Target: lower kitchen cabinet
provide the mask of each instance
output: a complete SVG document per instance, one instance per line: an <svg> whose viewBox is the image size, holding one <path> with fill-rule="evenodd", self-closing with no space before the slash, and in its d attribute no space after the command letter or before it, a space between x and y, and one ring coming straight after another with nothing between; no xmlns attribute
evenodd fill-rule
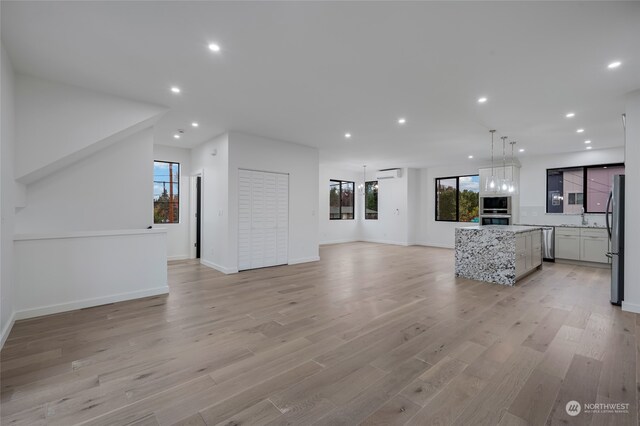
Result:
<svg viewBox="0 0 640 426"><path fill-rule="evenodd" d="M538 267L542 264L542 234L540 230L534 230L534 231L517 234L516 241L516 278L518 278Z"/></svg>
<svg viewBox="0 0 640 426"><path fill-rule="evenodd" d="M581 245L579 236L563 235L556 234L555 239L555 257L561 259L580 260L580 251Z"/></svg>
<svg viewBox="0 0 640 426"><path fill-rule="evenodd" d="M608 238L606 229L580 228L556 227L555 240L555 257L559 259L574 260L598 263L608 263L608 259L606 256L608 249Z"/></svg>
<svg viewBox="0 0 640 426"><path fill-rule="evenodd" d="M599 229L581 229L581 241L580 260L601 263L608 263L609 260L606 255L609 248L607 231Z"/></svg>

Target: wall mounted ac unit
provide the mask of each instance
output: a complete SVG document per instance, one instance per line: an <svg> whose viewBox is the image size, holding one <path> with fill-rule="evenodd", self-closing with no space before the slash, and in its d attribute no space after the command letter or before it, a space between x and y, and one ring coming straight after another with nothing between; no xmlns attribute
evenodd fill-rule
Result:
<svg viewBox="0 0 640 426"><path fill-rule="evenodd" d="M400 178L402 174L402 170L398 168L393 168L395 169L388 169L378 170L376 174L376 179L378 180L387 179Z"/></svg>

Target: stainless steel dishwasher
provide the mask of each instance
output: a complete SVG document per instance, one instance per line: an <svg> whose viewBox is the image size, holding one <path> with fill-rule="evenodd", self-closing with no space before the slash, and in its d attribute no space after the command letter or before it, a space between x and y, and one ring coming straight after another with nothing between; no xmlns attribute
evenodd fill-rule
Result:
<svg viewBox="0 0 640 426"><path fill-rule="evenodd" d="M555 262L555 227L542 227L542 238L543 260L553 262Z"/></svg>

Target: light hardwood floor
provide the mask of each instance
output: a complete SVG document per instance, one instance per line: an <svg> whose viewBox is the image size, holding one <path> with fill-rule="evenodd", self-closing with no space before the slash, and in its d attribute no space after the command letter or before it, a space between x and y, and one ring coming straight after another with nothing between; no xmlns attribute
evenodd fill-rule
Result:
<svg viewBox="0 0 640 426"><path fill-rule="evenodd" d="M611 306L608 301L609 270L547 263L543 269L512 288L454 278L452 250L355 243L321 247L321 262L256 270L227 276L188 260L169 264L170 295L131 301L17 322L1 353L1 424L192 425L296 424L341 425L368 424L448 425L637 424L638 400L637 346L640 335L639 317ZM629 403L629 414L582 414L570 418L564 408L570 399L585 403Z"/></svg>

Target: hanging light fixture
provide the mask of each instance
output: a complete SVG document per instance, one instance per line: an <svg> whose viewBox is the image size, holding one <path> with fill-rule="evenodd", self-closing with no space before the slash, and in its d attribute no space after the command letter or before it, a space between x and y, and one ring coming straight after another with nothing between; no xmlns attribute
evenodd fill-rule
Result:
<svg viewBox="0 0 640 426"><path fill-rule="evenodd" d="M366 165L363 165L363 179L362 183L358 185L358 188L361 195L363 195L365 194L366 176Z"/></svg>
<svg viewBox="0 0 640 426"><path fill-rule="evenodd" d="M503 192L509 191L508 190L510 184L510 180L506 178L506 142L507 136L503 136L502 138L501 136L503 151L502 149L503 155L503 176L500 182L500 190Z"/></svg>
<svg viewBox="0 0 640 426"><path fill-rule="evenodd" d="M514 177L512 176L508 189L509 194L510 193L516 193L518 189L517 187L517 183ZM513 175L514 159L514 152L516 141L512 141L510 142L511 148L511 161L512 173Z"/></svg>
<svg viewBox="0 0 640 426"><path fill-rule="evenodd" d="M498 188L498 184L497 180L495 176L494 157L494 134L497 130L490 130L491 136L491 159L492 165L490 178L486 181L486 191L489 192L493 191L494 193Z"/></svg>

